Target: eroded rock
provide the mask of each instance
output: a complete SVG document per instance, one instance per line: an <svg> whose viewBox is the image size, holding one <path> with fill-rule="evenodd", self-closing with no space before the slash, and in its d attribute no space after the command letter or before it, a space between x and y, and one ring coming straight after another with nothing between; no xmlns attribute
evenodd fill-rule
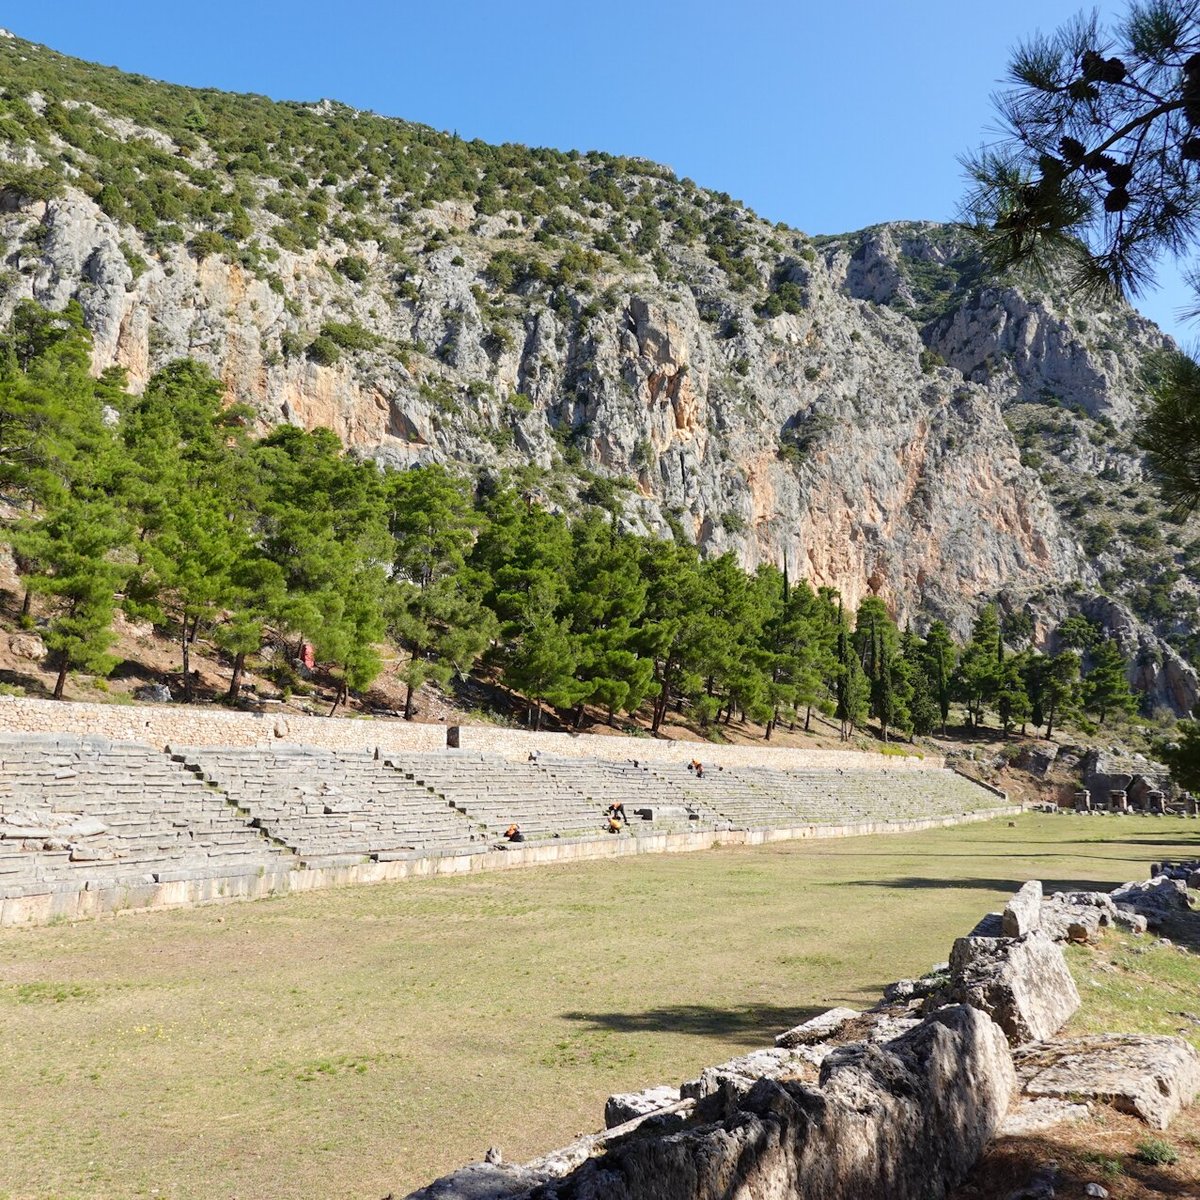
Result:
<svg viewBox="0 0 1200 1200"><path fill-rule="evenodd" d="M849 1022L855 1020L861 1015L859 1011L845 1007L835 1007L776 1036L775 1043L777 1047L791 1048L802 1045L809 1045L824 1041L834 1036Z"/></svg>

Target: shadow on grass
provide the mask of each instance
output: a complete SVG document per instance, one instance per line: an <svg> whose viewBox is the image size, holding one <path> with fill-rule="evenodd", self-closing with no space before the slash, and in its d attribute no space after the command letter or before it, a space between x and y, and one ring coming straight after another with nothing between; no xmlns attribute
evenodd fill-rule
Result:
<svg viewBox="0 0 1200 1200"><path fill-rule="evenodd" d="M624 1033L674 1033L721 1038L753 1037L769 1044L774 1035L828 1010L828 1005L791 1008L769 1005L741 1005L728 1008L701 1004L667 1005L639 1012L565 1012L564 1018L585 1026L591 1030Z"/></svg>
<svg viewBox="0 0 1200 1200"><path fill-rule="evenodd" d="M50 698L52 692L41 680L35 676L12 670L0 669L0 683L22 688L27 695L42 698Z"/></svg>
<svg viewBox="0 0 1200 1200"><path fill-rule="evenodd" d="M1019 879L927 877L910 877L885 879L865 879L845 881L839 886L864 887L884 889L920 889L943 890L972 889L1014 893L1031 877L1026 877ZM1128 881L1123 879L1114 882L1072 879L1058 879L1041 877L1044 892L1048 895L1056 891L1110 891Z"/></svg>

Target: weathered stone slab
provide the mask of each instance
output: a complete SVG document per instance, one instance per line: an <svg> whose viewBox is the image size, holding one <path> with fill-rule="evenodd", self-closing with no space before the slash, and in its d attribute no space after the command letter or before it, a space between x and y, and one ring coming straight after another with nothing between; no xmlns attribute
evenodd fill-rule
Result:
<svg viewBox="0 0 1200 1200"><path fill-rule="evenodd" d="M662 1085L635 1092L610 1095L606 1101L604 1118L606 1128L612 1128L639 1117L651 1114L678 1102L680 1098L679 1088L668 1085Z"/></svg>
<svg viewBox="0 0 1200 1200"><path fill-rule="evenodd" d="M779 1047L790 1048L802 1045L809 1045L824 1041L834 1036L849 1022L855 1020L861 1015L859 1011L845 1007L836 1007L794 1027L775 1037L775 1045Z"/></svg>
<svg viewBox="0 0 1200 1200"><path fill-rule="evenodd" d="M684 1082L679 1089L679 1097L705 1103L704 1110L710 1118L727 1116L760 1080L811 1074L813 1063L811 1058L803 1052L805 1047L791 1048L766 1048L704 1069L698 1077Z"/></svg>
<svg viewBox="0 0 1200 1200"><path fill-rule="evenodd" d="M1166 1036L1104 1034L1029 1046L1016 1053L1017 1069L1026 1096L1036 1097L1090 1099L1109 1103L1121 1111L1136 1115L1155 1129L1165 1130L1174 1116L1200 1092L1200 1054L1181 1038Z"/></svg>
<svg viewBox="0 0 1200 1200"><path fill-rule="evenodd" d="M1024 884L1005 906L1002 915L1002 936L1011 938L1022 937L1040 927L1043 895L1042 883L1037 880L1030 880Z"/></svg>
<svg viewBox="0 0 1200 1200"><path fill-rule="evenodd" d="M948 999L978 1008L998 1023L1013 1045L1045 1039L1057 1032L1080 1006L1080 998L1060 948L1039 930L1021 939L967 937L956 939L951 955L951 982L948 989Z"/></svg>
<svg viewBox="0 0 1200 1200"><path fill-rule="evenodd" d="M1065 1123L1082 1121L1091 1115L1091 1108L1089 1104L1044 1097L1022 1100L1012 1106L998 1129L998 1136L1021 1136L1044 1131Z"/></svg>

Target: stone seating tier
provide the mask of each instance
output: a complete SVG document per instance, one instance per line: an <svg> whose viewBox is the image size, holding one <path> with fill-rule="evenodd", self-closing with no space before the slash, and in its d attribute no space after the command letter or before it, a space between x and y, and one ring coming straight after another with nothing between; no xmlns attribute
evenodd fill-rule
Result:
<svg viewBox="0 0 1200 1200"><path fill-rule="evenodd" d="M477 851L501 843L504 830L515 822L528 840L594 838L606 830L605 808L619 800L629 820L620 837L697 830L748 829L950 816L997 806L1001 799L948 770L785 770L775 767L707 768L700 779L683 764L540 757L534 762L514 762L472 751L388 754L279 745L266 748L174 747L165 754L147 746L79 736L0 735L0 896L63 888L211 877Z"/></svg>

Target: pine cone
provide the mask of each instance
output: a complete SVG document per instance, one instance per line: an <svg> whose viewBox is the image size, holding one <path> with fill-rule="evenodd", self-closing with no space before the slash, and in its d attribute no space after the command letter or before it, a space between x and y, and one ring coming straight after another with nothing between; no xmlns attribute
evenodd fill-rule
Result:
<svg viewBox="0 0 1200 1200"><path fill-rule="evenodd" d="M1130 194L1123 188L1114 188L1106 197L1104 203L1105 211L1109 213L1119 213L1124 211L1130 203Z"/></svg>
<svg viewBox="0 0 1200 1200"><path fill-rule="evenodd" d="M1123 188L1131 181L1133 173L1132 164L1116 162L1106 170L1105 175L1108 184L1114 188Z"/></svg>
<svg viewBox="0 0 1200 1200"><path fill-rule="evenodd" d="M1109 155L1098 152L1092 152L1085 159L1083 164L1084 170L1090 173L1107 171L1118 165L1116 160Z"/></svg>
<svg viewBox="0 0 1200 1200"><path fill-rule="evenodd" d="M1125 79L1127 72L1125 65L1119 58L1113 57L1104 61L1101 71L1101 80L1106 83L1119 83Z"/></svg>
<svg viewBox="0 0 1200 1200"><path fill-rule="evenodd" d="M1095 51L1089 49L1082 54L1081 61L1081 72L1083 80L1090 83L1100 81L1103 77L1105 63L1101 55Z"/></svg>
<svg viewBox="0 0 1200 1200"><path fill-rule="evenodd" d="M1200 74L1192 74L1187 77L1182 88L1182 97L1184 104L1184 114L1190 126L1195 127L1200 125Z"/></svg>
<svg viewBox="0 0 1200 1200"><path fill-rule="evenodd" d="M1059 150L1064 160L1073 167L1081 165L1086 155L1086 149L1082 142L1070 136L1065 136L1060 140Z"/></svg>

